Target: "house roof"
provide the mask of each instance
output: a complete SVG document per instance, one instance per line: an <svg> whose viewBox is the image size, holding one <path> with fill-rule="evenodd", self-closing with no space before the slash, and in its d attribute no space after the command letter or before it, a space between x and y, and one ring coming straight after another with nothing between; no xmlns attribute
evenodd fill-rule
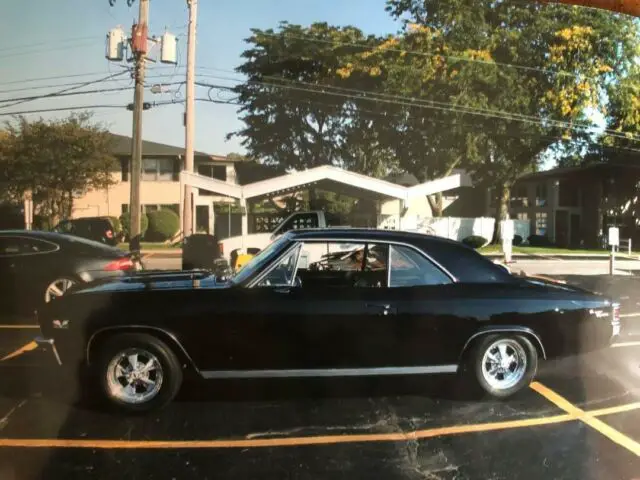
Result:
<svg viewBox="0 0 640 480"><path fill-rule="evenodd" d="M625 169L636 170L640 170L640 164L620 163L608 163L596 163L587 165L572 167L563 167L527 174L518 178L518 181L529 181L546 178L560 178L583 173L596 171Z"/></svg>
<svg viewBox="0 0 640 480"><path fill-rule="evenodd" d="M337 188L347 190L355 195L366 193L379 197L392 198L407 200L414 197L422 196L471 185L470 179L467 175L459 173L413 186L407 187L332 166L325 165L297 172L290 173L244 185L234 185L190 172L186 171L181 171L181 181L194 187L237 198L254 198L269 195L277 195L309 185L323 186L330 183Z"/></svg>
<svg viewBox="0 0 640 480"><path fill-rule="evenodd" d="M143 156L183 156L185 151L184 147L180 147L143 140L142 145L142 152ZM111 133L112 141L112 153L117 156L131 156L132 138L128 136ZM200 157L206 157L214 161L233 161L224 156L213 155L197 151L193 155Z"/></svg>

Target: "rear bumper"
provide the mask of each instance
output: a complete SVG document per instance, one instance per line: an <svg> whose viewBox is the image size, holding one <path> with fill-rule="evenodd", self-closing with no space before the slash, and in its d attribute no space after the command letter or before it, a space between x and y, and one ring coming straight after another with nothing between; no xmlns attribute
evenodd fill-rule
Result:
<svg viewBox="0 0 640 480"><path fill-rule="evenodd" d="M37 345L41 348L51 352L53 355L58 365L62 365L62 363L58 352L56 348L54 340L49 338L40 337L36 337L34 340Z"/></svg>

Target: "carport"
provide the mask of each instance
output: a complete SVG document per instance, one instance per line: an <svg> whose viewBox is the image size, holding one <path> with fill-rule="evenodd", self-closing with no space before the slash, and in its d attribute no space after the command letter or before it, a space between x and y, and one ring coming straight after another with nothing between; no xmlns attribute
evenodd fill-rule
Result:
<svg viewBox="0 0 640 480"><path fill-rule="evenodd" d="M245 185L232 184L184 170L180 173L181 189L181 202L183 206L184 186L189 185L196 188L227 196L238 200L242 214L242 237L248 235L247 201L256 199L279 196L311 187L343 194L357 198L366 198L377 201L392 200L399 200L399 216L402 222L407 203L412 199L471 185L470 176L460 173L408 187L332 166L322 166L291 173Z"/></svg>

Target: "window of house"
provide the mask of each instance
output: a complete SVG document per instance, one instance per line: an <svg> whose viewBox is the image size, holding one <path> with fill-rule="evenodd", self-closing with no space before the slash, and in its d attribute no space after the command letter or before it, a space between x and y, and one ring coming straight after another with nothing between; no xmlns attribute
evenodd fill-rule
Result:
<svg viewBox="0 0 640 480"><path fill-rule="evenodd" d="M143 211L146 213L159 210L159 206L154 204L148 204L143 206Z"/></svg>
<svg viewBox="0 0 640 480"><path fill-rule="evenodd" d="M546 212L539 212L537 213L536 214L536 234L539 235L546 235L547 231L547 221L548 217Z"/></svg>
<svg viewBox="0 0 640 480"><path fill-rule="evenodd" d="M514 218L518 220L525 220L523 221L529 220L529 216L527 212L520 212L516 214L515 214Z"/></svg>
<svg viewBox="0 0 640 480"><path fill-rule="evenodd" d="M127 182L129 179L129 164L130 160L127 158L122 158L120 159L121 165L121 178L122 182Z"/></svg>
<svg viewBox="0 0 640 480"><path fill-rule="evenodd" d="M198 174L223 181L227 181L227 170L225 165L202 164L198 166Z"/></svg>
<svg viewBox="0 0 640 480"><path fill-rule="evenodd" d="M172 181L174 176L174 162L172 158L167 159L161 158L162 159L147 158L143 158L142 163L142 181Z"/></svg>
<svg viewBox="0 0 640 480"><path fill-rule="evenodd" d="M130 204L125 203L121 204L121 213L123 214L128 212L129 210L129 205Z"/></svg>
<svg viewBox="0 0 640 480"><path fill-rule="evenodd" d="M543 183L536 186L536 206L546 206L547 204L547 187L546 183Z"/></svg>
<svg viewBox="0 0 640 480"><path fill-rule="evenodd" d="M528 194L526 186L518 186L513 189L511 193L511 197L510 202L511 207L528 207Z"/></svg>

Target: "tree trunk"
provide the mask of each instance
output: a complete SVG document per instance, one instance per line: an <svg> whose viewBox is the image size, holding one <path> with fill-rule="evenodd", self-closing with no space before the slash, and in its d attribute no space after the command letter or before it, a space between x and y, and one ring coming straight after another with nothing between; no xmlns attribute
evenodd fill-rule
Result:
<svg viewBox="0 0 640 480"><path fill-rule="evenodd" d="M429 203L432 213L432 217L442 217L443 211L443 196L441 192L431 195L427 195L427 199Z"/></svg>
<svg viewBox="0 0 640 480"><path fill-rule="evenodd" d="M492 243L500 243L501 239L501 221L509 219L510 184L504 182L497 190L497 205L498 207L496 212L494 230Z"/></svg>

